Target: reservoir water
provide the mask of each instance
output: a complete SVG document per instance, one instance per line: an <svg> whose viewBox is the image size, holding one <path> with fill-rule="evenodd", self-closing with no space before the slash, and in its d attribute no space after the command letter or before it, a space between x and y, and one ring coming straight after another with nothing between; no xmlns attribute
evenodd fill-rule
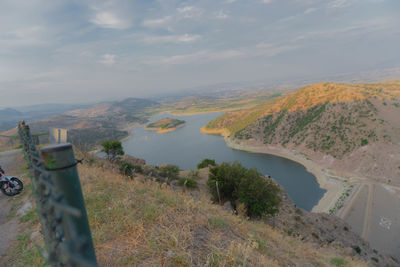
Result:
<svg viewBox="0 0 400 267"><path fill-rule="evenodd" d="M196 169L197 164L204 158L216 159L217 163L238 161L248 168L256 167L263 175L270 175L278 182L282 185L296 204L298 206L306 210L311 210L318 202L326 191L321 189L314 176L305 169L305 167L298 163L278 156L234 150L228 147L222 137L213 135L202 134L199 129L222 113L210 113L204 114L185 116L173 116L169 114L159 114L152 117L151 122L167 117L185 120L187 125L173 132L161 134L141 128L132 129L132 136L123 142L123 148L126 153L136 157L145 159L147 164L156 165L164 164L164 163L177 165L182 169Z"/></svg>

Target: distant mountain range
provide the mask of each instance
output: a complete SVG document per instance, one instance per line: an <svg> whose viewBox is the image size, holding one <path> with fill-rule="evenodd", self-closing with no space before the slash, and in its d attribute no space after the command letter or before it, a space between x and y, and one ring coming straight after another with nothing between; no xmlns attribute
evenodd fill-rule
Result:
<svg viewBox="0 0 400 267"><path fill-rule="evenodd" d="M1 117L5 116L9 116L13 117L15 116L19 116L23 115L23 113L11 108L7 108L5 109L1 109L0 111L0 115Z"/></svg>
<svg viewBox="0 0 400 267"><path fill-rule="evenodd" d="M159 104L151 100L136 98L128 98L120 101L102 103L91 106L74 106L79 108L74 109L70 106L57 107L56 105L49 106L47 110L45 105L35 106L30 114L21 112L18 116L12 117L14 120L13 124L9 123L11 130L1 133L10 136L18 134L15 127L18 120L25 120L29 123L32 133L39 133L46 132L51 128L63 128L68 130L68 140L71 142L84 148L91 148L106 139L120 139L128 135L128 131L124 130L130 123L143 123L147 122L147 118ZM46 118L37 120L33 119L32 114L47 114Z"/></svg>
<svg viewBox="0 0 400 267"><path fill-rule="evenodd" d="M20 120L33 121L49 118L56 115L61 114L68 111L80 108L86 108L90 105L61 104L39 104L41 105L36 105L14 108L0 109L0 132L13 128Z"/></svg>

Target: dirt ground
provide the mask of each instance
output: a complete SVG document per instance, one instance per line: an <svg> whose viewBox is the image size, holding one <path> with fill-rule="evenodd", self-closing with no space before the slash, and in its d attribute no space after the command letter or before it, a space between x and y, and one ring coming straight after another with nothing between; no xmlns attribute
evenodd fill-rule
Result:
<svg viewBox="0 0 400 267"><path fill-rule="evenodd" d="M0 193L0 229L2 229L0 241L0 264L2 257L7 251L12 242L14 241L18 233L18 222L17 218L9 219L9 215L11 208L11 203L9 200L10 197L5 196L4 194ZM19 172L21 168L22 156L21 150L14 150L10 151L0 152L0 164L6 173L6 174L13 175Z"/></svg>

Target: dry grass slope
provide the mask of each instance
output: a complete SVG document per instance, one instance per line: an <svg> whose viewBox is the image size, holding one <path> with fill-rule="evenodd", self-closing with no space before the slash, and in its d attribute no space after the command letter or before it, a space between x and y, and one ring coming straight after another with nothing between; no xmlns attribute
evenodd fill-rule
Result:
<svg viewBox="0 0 400 267"><path fill-rule="evenodd" d="M266 101L259 105L251 109L237 111L226 113L210 123L205 128L209 130L226 129L230 135L243 129L261 117L280 112L284 110L289 111L297 111L306 110L315 106L327 103L345 102L363 100L369 98L378 97L382 99L392 99L400 97L400 81L365 84L349 84L321 83L310 85L302 88L286 96Z"/></svg>
<svg viewBox="0 0 400 267"><path fill-rule="evenodd" d="M250 221L234 215L218 206L211 203L208 196L200 196L197 200L189 195L152 181L129 180L108 167L84 166L79 167L89 218L98 258L101 265L112 266L162 266L230 266L329 266L334 258L340 258L350 266L365 266L364 262L359 262L343 256L343 252L328 247L320 248L278 231L263 223Z"/></svg>

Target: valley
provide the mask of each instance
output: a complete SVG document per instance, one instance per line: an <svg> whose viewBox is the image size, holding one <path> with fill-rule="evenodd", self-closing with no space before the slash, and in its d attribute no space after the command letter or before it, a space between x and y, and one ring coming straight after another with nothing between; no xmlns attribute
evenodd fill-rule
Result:
<svg viewBox="0 0 400 267"><path fill-rule="evenodd" d="M400 115L400 81L369 84L344 84L322 83L310 85L291 92L281 90L277 92L256 91L245 93L242 90L230 95L221 91L214 99L203 96L196 96L158 102L142 99L132 98L120 101L98 104L88 107L70 110L47 119L36 121L30 124L33 132L45 132L52 127L67 128L70 142L85 150L91 150L107 139L130 139L138 135L137 129L147 124L147 129L163 133L169 133L179 137L182 133L180 128L187 125L189 131L197 131L201 128L201 133L223 135L226 145L232 149L279 156L300 163L317 178L319 186L327 192L303 207L312 211L335 214L349 223L357 233L381 250L390 253L398 253L396 222L400 219L394 215L400 196L400 151ZM166 149L168 156L154 164L186 162L192 156L177 161L175 150L199 151L199 148L180 148L181 138ZM301 203L304 196L289 189L294 180L286 182L268 166L264 174L275 174L295 201ZM184 122L194 114L211 114L216 111L223 112L199 124L193 129L192 121ZM130 154L141 157L152 162L150 154L142 153L134 146ZM2 133L5 140L11 140L16 130L10 130ZM151 120L155 114L163 114L159 112L165 112L170 115L160 116L158 121ZM154 137L139 133L142 142L148 138L154 142ZM160 143L152 143L150 147L164 147L165 140ZM386 198L387 205L382 209L382 200L388 193L391 197ZM382 243L382 238L388 236L393 237L390 242ZM219 159L226 160L232 156L220 154ZM382 227L390 222L390 229ZM255 162L249 162L248 167L254 166ZM246 161L241 155L237 160ZM185 144L194 143L190 139ZM379 234L383 229L387 232ZM129 141L124 141L128 147Z"/></svg>
<svg viewBox="0 0 400 267"><path fill-rule="evenodd" d="M201 130L206 133L218 133L224 135L228 146L240 150L278 155L301 163L316 176L320 186L328 191L313 209L314 212L323 212L335 214L349 222L352 227L374 246L385 251L396 254L400 252L397 233L398 224L393 223L399 221L397 208L400 200L400 115L400 81L370 84L355 84L350 85L323 83L307 86L277 100L269 105L251 110L229 112L212 121ZM257 114L249 120L248 114ZM386 199L386 203L383 207L382 199ZM391 223L390 228L383 228Z"/></svg>

